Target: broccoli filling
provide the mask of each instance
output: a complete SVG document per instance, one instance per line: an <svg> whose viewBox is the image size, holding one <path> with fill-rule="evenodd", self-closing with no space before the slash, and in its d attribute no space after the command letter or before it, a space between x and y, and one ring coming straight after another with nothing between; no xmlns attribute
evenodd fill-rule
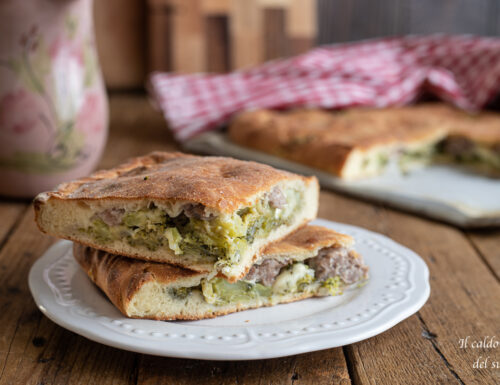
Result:
<svg viewBox="0 0 500 385"><path fill-rule="evenodd" d="M438 155L462 164L469 165L479 165L481 164L496 170L500 170L500 153L488 147L479 145L474 145L462 151L451 151L441 144L438 148Z"/></svg>
<svg viewBox="0 0 500 385"><path fill-rule="evenodd" d="M446 163L453 162L457 164L478 166L495 171L500 171L500 145L488 146L477 143L466 137L455 135L451 135L437 142L431 143L420 147L401 149L398 152L397 161L400 169L404 174L417 165L427 165L433 163L445 162ZM366 158L361 162L361 169L365 171L370 168L375 168L378 170L383 170L389 162L389 157L385 154L380 154L376 157Z"/></svg>
<svg viewBox="0 0 500 385"><path fill-rule="evenodd" d="M193 288L187 287L182 287L180 288L173 288L169 291L171 296L178 300L183 300L187 298L190 294L192 292Z"/></svg>
<svg viewBox="0 0 500 385"><path fill-rule="evenodd" d="M367 157L362 161L361 166L362 170L366 170L369 168L380 170L384 168L388 164L389 160L389 155L385 153L380 153L373 157Z"/></svg>
<svg viewBox="0 0 500 385"><path fill-rule="evenodd" d="M270 298L273 293L272 288L264 286L264 285L241 280L234 283L230 283L221 278L214 278L208 281L203 281L201 285L201 290L206 302L217 305L222 305L230 303L246 302L253 299L264 298Z"/></svg>
<svg viewBox="0 0 500 385"><path fill-rule="evenodd" d="M342 295L342 288L347 284L338 276L332 277L322 280L316 279L314 270L302 262L297 262L283 268L272 286L267 286L261 283L241 280L234 283L230 283L221 278L215 278L208 280L203 280L200 286L192 288L187 295L188 295L194 290L200 290L206 302L215 305L223 305L231 303L241 303L260 299L266 301L289 294L318 292L323 291L323 294L338 295ZM170 293L176 299L185 299L187 296L180 298L178 295Z"/></svg>
<svg viewBox="0 0 500 385"><path fill-rule="evenodd" d="M183 212L176 217L171 217L163 210L157 207L124 213L117 225L111 225L107 223L99 216L94 216L89 227L80 230L90 235L98 242L103 244L118 240L124 240L130 245L136 247L143 247L153 251L163 248L168 248L179 255L188 254L200 255L210 259L222 266L229 266L238 262L242 253L257 239L265 238L274 230L283 225L290 225L303 205L303 191L290 188L283 191L286 202L280 209L274 206L267 196L258 201L254 206L246 207L231 215L209 217L205 220L189 217Z"/></svg>
<svg viewBox="0 0 500 385"><path fill-rule="evenodd" d="M436 146L432 145L421 147L421 148L409 150L403 150L398 160L399 168L404 172L408 171L411 166L419 164L427 164L431 163L436 153Z"/></svg>
<svg viewBox="0 0 500 385"><path fill-rule="evenodd" d="M217 305L255 300L269 301L290 294L305 293L325 295L342 295L342 289L346 286L362 282L367 278L368 270L361 257L352 250L344 247L327 247L319 250L317 255L302 262L280 261L269 259L264 260L258 265L254 265L243 279L235 283L230 283L220 278L215 278L208 280L203 280L200 289L206 302Z"/></svg>
<svg viewBox="0 0 500 385"><path fill-rule="evenodd" d="M467 138L451 136L435 144L424 147L414 150L403 151L399 159L399 166L405 172L412 164L428 164L432 162L447 161L452 161L459 164L470 165L482 165L496 170L500 170L500 152L486 146L477 144L467 139Z"/></svg>
<svg viewBox="0 0 500 385"><path fill-rule="evenodd" d="M495 151L489 148L483 147L477 147L476 151L475 152L480 161L486 164L496 170L500 170L500 153L499 151Z"/></svg>
<svg viewBox="0 0 500 385"><path fill-rule="evenodd" d="M234 283L230 283L220 278L216 278L206 281L202 281L201 290L206 302L217 305L222 305L230 303L244 302L257 299L269 300L274 296L315 291L321 287L322 283L314 279L314 270L299 261L282 269L272 286L267 286L261 283L242 280Z"/></svg>
<svg viewBox="0 0 500 385"><path fill-rule="evenodd" d="M284 296L292 294L304 293L335 296L341 294L344 287L355 284L361 284L366 280L368 273L368 268L361 257L351 249L338 246L333 246L318 250L317 255L302 262L295 262L287 260L266 259L259 264L254 265L243 279L234 283L230 283L221 278L203 279L200 285L191 289L186 296L180 297L177 293L178 289L170 295L175 299L185 299L193 291L201 294L207 303L215 305L235 304L251 301L271 302Z"/></svg>

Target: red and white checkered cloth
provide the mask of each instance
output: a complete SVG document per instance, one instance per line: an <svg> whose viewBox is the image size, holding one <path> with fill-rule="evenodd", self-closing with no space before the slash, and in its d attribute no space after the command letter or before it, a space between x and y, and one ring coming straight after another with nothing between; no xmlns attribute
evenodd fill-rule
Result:
<svg viewBox="0 0 500 385"><path fill-rule="evenodd" d="M500 91L500 39L469 36L451 36L436 35L424 37L415 36L382 39L320 47L297 57L269 62L258 67L226 74L188 74L154 73L150 78L153 96L162 110L171 130L179 141L185 141L203 132L215 129L236 112L249 109L265 108L318 107L331 109L355 106L366 106L381 107L407 104L415 100L424 91L432 93L442 99L463 109L476 110L490 102Z"/></svg>

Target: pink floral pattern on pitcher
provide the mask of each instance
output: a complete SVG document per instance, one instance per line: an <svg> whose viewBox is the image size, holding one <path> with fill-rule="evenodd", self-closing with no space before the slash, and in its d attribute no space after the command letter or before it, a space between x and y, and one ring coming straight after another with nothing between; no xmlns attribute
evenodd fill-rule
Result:
<svg viewBox="0 0 500 385"><path fill-rule="evenodd" d="M104 104L102 100L102 94L95 92L90 92L86 94L85 99L77 117L76 126L79 131L89 134L101 132L104 128L104 125L102 121L103 120L98 117L102 115L102 111Z"/></svg>
<svg viewBox="0 0 500 385"><path fill-rule="evenodd" d="M39 129L41 132L54 124L49 120L49 114L44 103L40 101L38 97L29 92L24 89L19 89L3 95L0 101L0 129L7 132L21 135Z"/></svg>
<svg viewBox="0 0 500 385"><path fill-rule="evenodd" d="M105 139L107 126L107 101L102 86L91 29L90 12L84 18L80 13L89 11L90 2L83 0L61 3L61 8L65 7L63 15L63 23L58 29L50 25L45 25L45 29L34 24L19 36L18 47L7 54L0 52L0 69L4 75L9 72L11 79L15 79L15 86L3 93L0 85L0 142L4 143L0 157L0 170L7 169L28 173L49 174L70 171L93 156L94 162L99 156L93 152L101 151L103 143L96 145ZM88 21L84 28L80 24L80 20ZM20 136L26 137L24 144L19 140ZM78 10L73 15L72 6ZM61 14L56 12L53 17Z"/></svg>

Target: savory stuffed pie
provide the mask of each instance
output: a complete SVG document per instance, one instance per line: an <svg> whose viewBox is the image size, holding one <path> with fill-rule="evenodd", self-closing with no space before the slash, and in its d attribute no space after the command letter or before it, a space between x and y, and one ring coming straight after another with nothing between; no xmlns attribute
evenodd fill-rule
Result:
<svg viewBox="0 0 500 385"><path fill-rule="evenodd" d="M142 259L175 264L211 275L220 274L232 282L243 277L259 257L262 249L315 218L318 206L318 184L316 178L301 176L256 163L221 157L205 157L176 153L157 152L130 161L113 169L96 172L91 176L60 185L55 191L39 194L35 200L36 221L42 231L112 253Z"/></svg>

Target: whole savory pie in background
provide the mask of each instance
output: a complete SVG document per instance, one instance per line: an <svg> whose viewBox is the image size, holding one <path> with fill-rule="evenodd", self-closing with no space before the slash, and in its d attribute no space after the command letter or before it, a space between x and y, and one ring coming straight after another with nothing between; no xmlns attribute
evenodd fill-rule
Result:
<svg viewBox="0 0 500 385"><path fill-rule="evenodd" d="M404 170L415 164L438 162L457 164L492 176L500 174L500 113L484 112L474 115L452 108L440 103L430 103L406 107L378 109L356 108L333 112L312 109L292 110L283 112L268 110L247 111L235 117L229 127L229 138L237 144L281 157L325 171L345 179L356 179L374 176L383 172L389 161L396 160Z"/></svg>

